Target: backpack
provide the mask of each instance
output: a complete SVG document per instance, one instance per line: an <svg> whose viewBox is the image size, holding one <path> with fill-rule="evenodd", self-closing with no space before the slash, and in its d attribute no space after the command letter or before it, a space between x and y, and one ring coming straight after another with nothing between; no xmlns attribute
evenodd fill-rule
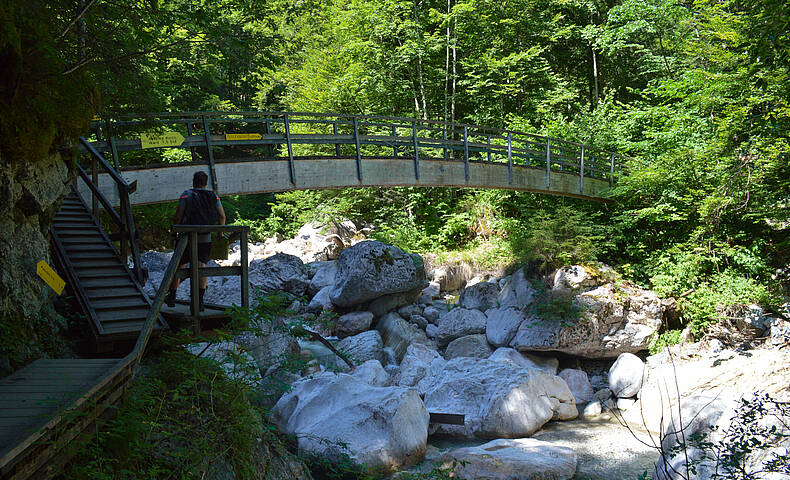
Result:
<svg viewBox="0 0 790 480"><path fill-rule="evenodd" d="M217 209L216 205L217 199L215 192L199 189L190 189L185 214L182 223L188 225L215 225L217 218Z"/></svg>

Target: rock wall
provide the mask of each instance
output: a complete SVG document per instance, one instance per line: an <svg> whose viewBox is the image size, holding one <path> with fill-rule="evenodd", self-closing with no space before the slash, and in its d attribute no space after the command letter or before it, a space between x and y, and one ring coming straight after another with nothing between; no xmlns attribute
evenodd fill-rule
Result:
<svg viewBox="0 0 790 480"><path fill-rule="evenodd" d="M0 154L0 250L2 261L0 268L0 319L3 334L0 340L0 378L28 362L47 353L42 343L50 343L46 337L56 334L65 321L55 313L53 306L54 292L36 275L36 263L44 259L54 268L50 252L49 226L68 187L68 153L53 153L38 161L11 163Z"/></svg>

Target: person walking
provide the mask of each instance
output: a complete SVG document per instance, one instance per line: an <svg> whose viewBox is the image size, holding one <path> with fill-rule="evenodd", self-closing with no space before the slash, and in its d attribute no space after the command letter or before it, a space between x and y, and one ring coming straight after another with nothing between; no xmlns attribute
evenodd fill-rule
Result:
<svg viewBox="0 0 790 480"><path fill-rule="evenodd" d="M209 175L202 171L197 171L193 176L193 188L185 191L181 194L176 212L173 221L173 225L225 225L226 219L225 213L219 197L215 192L206 189ZM197 235L198 264L203 268L210 258L211 246L211 232L202 232ZM170 307L175 307L176 292L181 282L180 278L174 278L165 300L166 304ZM200 280L199 299L199 311L204 310L204 297L207 286L207 278L203 276ZM179 262L179 267L184 269L189 261L189 256L186 252L192 251L189 242L186 249Z"/></svg>

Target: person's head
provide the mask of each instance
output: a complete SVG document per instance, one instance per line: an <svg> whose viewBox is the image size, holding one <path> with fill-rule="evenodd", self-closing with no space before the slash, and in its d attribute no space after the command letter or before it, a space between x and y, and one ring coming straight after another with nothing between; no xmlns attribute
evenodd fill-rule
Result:
<svg viewBox="0 0 790 480"><path fill-rule="evenodd" d="M205 172L201 171L196 171L193 176L193 188L204 188L207 186L208 176Z"/></svg>

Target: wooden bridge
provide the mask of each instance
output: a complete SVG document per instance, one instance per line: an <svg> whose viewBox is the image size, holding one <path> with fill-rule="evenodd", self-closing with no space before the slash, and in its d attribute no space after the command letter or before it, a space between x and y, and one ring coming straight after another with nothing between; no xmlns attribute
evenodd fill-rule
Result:
<svg viewBox="0 0 790 480"><path fill-rule="evenodd" d="M126 180L139 186L131 200L134 205L171 201L183 190L191 187L191 176L199 164L207 170L213 189L221 195L336 188L386 186L465 187L520 190L582 198L597 201L606 201L606 192L620 174L624 156L577 143L510 130L395 117L279 112L237 112L233 113L181 113L123 117L94 123L91 146L111 158ZM120 204L112 178L105 173L97 179L102 192L113 204Z"/></svg>
<svg viewBox="0 0 790 480"><path fill-rule="evenodd" d="M97 349L117 354L136 340L130 353L112 358L40 360L0 381L0 479L49 478L69 455L68 444L91 431L121 396L134 375L150 336L169 327L160 312L167 287L175 276L190 278L192 297L188 314L199 327L197 289L199 276L241 275L243 307L248 305L246 246L247 227L227 226L212 229L239 232L242 244L242 266L197 268L196 234L203 226L180 226L180 231L192 237L191 270L177 273L177 260L186 250L187 236L180 238L155 299L149 299L142 290L145 277L136 243L137 235L131 205L169 201L189 186L196 164L207 168L213 189L222 195L309 189L399 185L490 188L523 190L605 201L605 193L619 174L621 156L579 144L519 132L400 118L298 113L239 113L213 114L165 114L94 123L94 137L89 141L82 137L80 147L90 155L90 169L77 165L78 185L65 199L50 228L56 261L86 315ZM102 207L116 232L107 234L97 218ZM432 413L432 421L456 423L463 419ZM188 160L170 164L165 160L179 157L175 150ZM101 153L110 154L112 166Z"/></svg>

